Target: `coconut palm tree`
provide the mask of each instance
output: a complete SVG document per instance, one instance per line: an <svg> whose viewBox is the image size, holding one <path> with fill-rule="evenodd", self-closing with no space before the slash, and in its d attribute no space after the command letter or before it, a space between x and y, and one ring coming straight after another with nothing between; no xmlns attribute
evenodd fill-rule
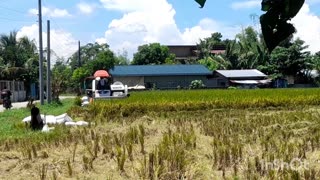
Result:
<svg viewBox="0 0 320 180"><path fill-rule="evenodd" d="M31 68L39 68L36 66L26 66L27 62L31 59L36 59L36 54L37 48L34 41L27 38L28 37L17 38L17 31L11 31L8 36L4 34L0 36L0 55L1 59L0 66L0 76L2 79L13 80L20 80L31 79L26 77Z"/></svg>
<svg viewBox="0 0 320 180"><path fill-rule="evenodd" d="M236 40L231 43L230 42L229 50L227 46L226 56L234 69L250 69L257 68L261 65L264 65L267 61L269 57L267 49L265 45L264 44L263 39L259 38L259 37L258 33L251 27L247 27L249 28L244 29L240 34L236 35Z"/></svg>

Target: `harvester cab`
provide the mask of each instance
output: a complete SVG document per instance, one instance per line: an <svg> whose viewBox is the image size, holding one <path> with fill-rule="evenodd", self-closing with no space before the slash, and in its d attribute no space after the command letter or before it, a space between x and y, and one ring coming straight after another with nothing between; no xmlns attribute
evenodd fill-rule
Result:
<svg viewBox="0 0 320 180"><path fill-rule="evenodd" d="M93 77L90 77L86 78L85 83L85 88L87 96L83 97L82 100L82 106L88 105L89 103L94 101L96 99L117 99L126 98L130 96L128 92L128 87L119 81L112 83L112 79L108 72L104 70L99 70L95 72Z"/></svg>

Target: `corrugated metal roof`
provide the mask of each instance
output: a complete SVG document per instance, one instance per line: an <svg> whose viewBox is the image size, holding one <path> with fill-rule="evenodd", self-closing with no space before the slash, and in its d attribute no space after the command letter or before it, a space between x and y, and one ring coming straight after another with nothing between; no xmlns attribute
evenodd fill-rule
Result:
<svg viewBox="0 0 320 180"><path fill-rule="evenodd" d="M271 80L267 79L268 80L231 80L232 83L241 84L266 84L271 83Z"/></svg>
<svg viewBox="0 0 320 180"><path fill-rule="evenodd" d="M266 77L268 76L258 70L254 69L249 69L251 70L219 70L215 71L217 72L224 76L225 77L230 78L234 78L251 77Z"/></svg>
<svg viewBox="0 0 320 180"><path fill-rule="evenodd" d="M210 75L213 73L204 66L202 65L130 65L128 66L115 66L114 69L110 70L111 75L114 76L164 76L173 75L177 76L196 75Z"/></svg>

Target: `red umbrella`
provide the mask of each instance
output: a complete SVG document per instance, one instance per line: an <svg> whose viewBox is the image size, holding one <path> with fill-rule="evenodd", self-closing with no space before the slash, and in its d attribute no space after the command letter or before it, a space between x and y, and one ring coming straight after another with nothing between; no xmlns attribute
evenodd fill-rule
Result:
<svg viewBox="0 0 320 180"><path fill-rule="evenodd" d="M99 70L95 72L94 75L95 79L97 77L106 77L106 78L110 77L109 73L107 71L103 70Z"/></svg>

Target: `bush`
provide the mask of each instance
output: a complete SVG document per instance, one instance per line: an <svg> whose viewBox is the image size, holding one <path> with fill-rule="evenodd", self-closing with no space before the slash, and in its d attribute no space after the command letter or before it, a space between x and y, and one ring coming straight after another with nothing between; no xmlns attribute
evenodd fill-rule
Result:
<svg viewBox="0 0 320 180"><path fill-rule="evenodd" d="M238 88L233 86L229 86L228 89L238 89Z"/></svg>
<svg viewBox="0 0 320 180"><path fill-rule="evenodd" d="M203 80L196 80L192 81L190 85L190 89L200 89L205 88L205 86L203 82L201 81Z"/></svg>
<svg viewBox="0 0 320 180"><path fill-rule="evenodd" d="M157 90L157 86L156 83L153 83L152 86L152 90Z"/></svg>
<svg viewBox="0 0 320 180"><path fill-rule="evenodd" d="M82 97L78 96L74 99L74 105L77 106L81 106L82 102L81 98Z"/></svg>

